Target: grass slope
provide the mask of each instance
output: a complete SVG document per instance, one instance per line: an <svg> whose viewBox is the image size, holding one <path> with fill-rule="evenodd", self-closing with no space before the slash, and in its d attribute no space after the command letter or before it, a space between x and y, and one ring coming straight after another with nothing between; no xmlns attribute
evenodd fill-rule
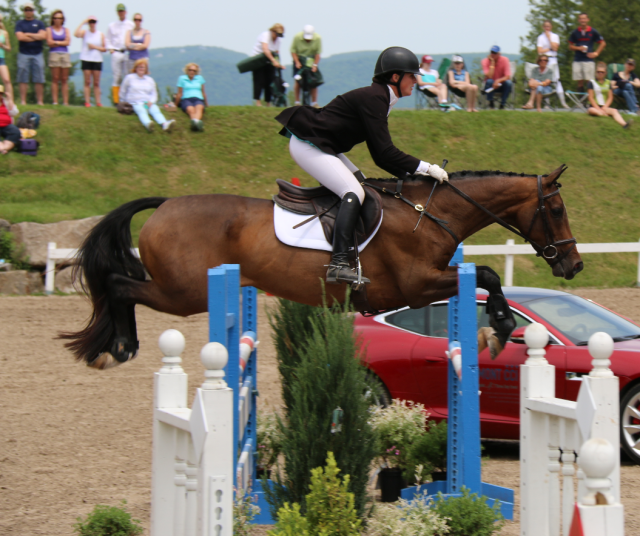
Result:
<svg viewBox="0 0 640 536"><path fill-rule="evenodd" d="M42 123L37 136L42 145L37 159L14 153L0 159L0 216L13 222L26 221L51 222L105 213L127 201L144 196L174 196L205 193L228 193L267 198L275 192L275 178L301 177L303 185L312 186L316 182L300 170L289 156L286 139L278 135L278 125L273 119L278 110L247 107L214 107L207 110L206 133L190 133L185 114L174 113L179 125L173 133L145 133L135 116L120 116L110 109L41 107ZM448 158L450 171L466 169L495 169L536 174L547 173L564 163L570 167L562 179L562 194L568 208L571 225L578 242L636 241L640 238L639 201L640 161L639 130L624 131L610 119L594 119L581 114L492 112L478 114L402 111L393 111L389 125L397 147L433 163ZM540 286L631 286L635 280L637 257L633 254L601 255L585 255L585 271L570 283L555 279L541 261L530 256L516 257L515 283ZM374 165L364 145L354 149L349 155L368 177L387 176ZM467 241L476 244L503 243L512 236L495 224ZM472 257L471 261L492 266L502 274L504 257ZM135 218L132 229L136 236L149 212Z"/></svg>

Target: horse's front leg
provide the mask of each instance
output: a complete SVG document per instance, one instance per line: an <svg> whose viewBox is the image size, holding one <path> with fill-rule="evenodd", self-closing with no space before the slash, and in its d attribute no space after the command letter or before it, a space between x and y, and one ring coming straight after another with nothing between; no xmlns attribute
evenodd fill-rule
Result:
<svg viewBox="0 0 640 536"><path fill-rule="evenodd" d="M488 345L491 358L494 359L502 352L509 337L516 325L512 312L503 293L499 276L494 270L487 266L476 266L477 282L477 286L490 292L487 301L487 310L490 320L490 327L480 328L478 332L478 352L483 351Z"/></svg>
<svg viewBox="0 0 640 536"><path fill-rule="evenodd" d="M434 269L416 280L409 277L403 278L404 281L412 281L410 284L400 285L403 296L409 306L415 309L424 307L434 302L447 299L458 294L458 282L457 267L448 267L442 271Z"/></svg>

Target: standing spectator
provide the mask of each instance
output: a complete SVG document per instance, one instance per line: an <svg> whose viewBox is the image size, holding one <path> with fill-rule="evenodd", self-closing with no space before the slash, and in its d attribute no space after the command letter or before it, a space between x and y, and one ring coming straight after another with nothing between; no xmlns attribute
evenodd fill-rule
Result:
<svg viewBox="0 0 640 536"><path fill-rule="evenodd" d="M569 38L569 49L574 51L574 60L572 64L572 79L577 82L578 91L583 92L585 80L593 80L595 71L595 58L599 57L606 44L602 36L593 28L589 26L589 16L585 13L581 13L578 17L579 28L573 31ZM594 45L598 42L598 48L594 52Z"/></svg>
<svg viewBox="0 0 640 536"><path fill-rule="evenodd" d="M270 62L262 67L253 71L253 96L256 106L261 106L261 95L264 90L266 106L270 106L271 100L271 83L274 77L276 67L284 70L284 66L279 62L279 52L282 39L284 36L284 28L282 24L276 23L267 31L263 32L259 35L250 55L255 56L263 53Z"/></svg>
<svg viewBox="0 0 640 536"><path fill-rule="evenodd" d="M46 38L45 26L43 22L35 19L35 6L28 0L22 7L24 19L17 22L15 26L15 31L19 44L19 51L17 60L18 68L17 78L19 85L21 104L26 105L28 86L30 80L34 85L37 104L42 106L45 80L43 50L43 42Z"/></svg>
<svg viewBox="0 0 640 536"><path fill-rule="evenodd" d="M537 51L538 55L545 54L548 58L548 67L551 71L556 82L556 92L563 108L570 108L566 103L563 87L560 80L560 75L558 62L557 58L560 41L558 35L552 32L552 24L550 20L544 20L542 27L544 32L537 37Z"/></svg>
<svg viewBox="0 0 640 536"><path fill-rule="evenodd" d="M121 101L130 103L141 122L145 128L150 134L153 130L153 123L150 118L149 115L159 124L161 124L163 131L170 131L176 120L167 121L156 104L158 98L156 84L154 80L148 75L148 63L146 59L140 59L135 62L131 73L124 78L120 91L120 97Z"/></svg>
<svg viewBox="0 0 640 536"><path fill-rule="evenodd" d="M151 40L151 33L147 30L142 28L143 17L140 13L136 13L133 18L134 24L134 28L126 32L125 41L126 47L129 51L129 65L131 66L140 59L146 59L149 64L149 48Z"/></svg>
<svg viewBox="0 0 640 536"><path fill-rule="evenodd" d="M290 51L294 62L293 68L295 105L300 105L300 82L295 77L303 66L303 60L305 63L304 67L310 67L312 73L317 72L322 48L321 37L316 32L315 34L313 25L305 25L303 30L294 36ZM311 100L311 105L317 107L318 88L315 87L310 90Z"/></svg>
<svg viewBox="0 0 640 536"><path fill-rule="evenodd" d="M102 55L106 51L104 34L96 29L97 19L95 16L90 16L80 24L73 35L78 38L83 38L82 50L80 55L81 65L84 76L84 90L85 106L90 108L90 97L92 81L96 106L102 107L101 100L100 80L103 60ZM88 29L81 29L84 24L88 24Z"/></svg>
<svg viewBox="0 0 640 536"><path fill-rule="evenodd" d="M603 117L610 116L619 124L624 128L628 128L631 123L625 121L617 110L611 107L613 100L613 91L610 89L611 81L606 79L607 69L606 63L598 62L596 66L596 73L595 80L588 81L587 86L588 98L590 105L588 112L590 115Z"/></svg>
<svg viewBox="0 0 640 536"><path fill-rule="evenodd" d="M6 88L7 96L13 101L13 90L11 82L10 73L6 62L5 53L11 51L11 46L9 36L3 23L3 16L0 12L0 81Z"/></svg>
<svg viewBox="0 0 640 536"><path fill-rule="evenodd" d="M51 89L53 104L58 105L59 85L61 86L62 99L65 106L69 104L68 99L68 80L70 68L72 66L68 49L71 40L69 30L63 26L65 19L63 12L60 10L55 10L51 16L51 26L46 29L47 37L47 45L50 47L49 52L49 66L51 71L52 79Z"/></svg>
<svg viewBox="0 0 640 536"><path fill-rule="evenodd" d="M521 108L526 109L532 109L535 99L537 111L541 113L541 104L543 96L549 94L553 91L552 84L553 73L549 65L549 59L544 53L538 57L537 66L532 71L531 78L528 82L530 90L530 96L529 101Z"/></svg>
<svg viewBox="0 0 640 536"><path fill-rule="evenodd" d="M501 56L500 47L496 45L491 48L489 56L481 61L482 68L485 75L485 85L484 90L489 104L489 108L494 109L494 104L493 99L496 92L502 93L500 109L504 109L509 95L512 89L510 63L507 57Z"/></svg>
<svg viewBox="0 0 640 536"><path fill-rule="evenodd" d="M202 119L205 107L208 106L206 93L204 88L205 80L200 74L200 67L194 63L188 63L184 69L185 73L178 78L177 85L177 93L175 99L175 104L181 108L191 119L191 130L196 131L203 131L203 124Z"/></svg>
<svg viewBox="0 0 640 536"><path fill-rule="evenodd" d="M443 104L447 103L448 95L447 86L440 79L438 71L431 68L434 59L429 55L423 55L420 67L420 75L416 77L419 90L428 95L437 98L439 104Z"/></svg>
<svg viewBox="0 0 640 536"><path fill-rule="evenodd" d="M119 89L123 79L128 73L129 69L128 64L126 42L126 33L134 29L134 23L126 18L126 8L124 4L120 3L116 8L119 20L111 23L109 25L106 37L106 47L111 55L112 79L112 99L114 104L118 104L119 100Z"/></svg>
<svg viewBox="0 0 640 536"><path fill-rule="evenodd" d="M21 136L19 129L13 123L13 117L19 113L10 96L5 94L4 86L0 85L0 154L6 154L18 144Z"/></svg>
<svg viewBox="0 0 640 536"><path fill-rule="evenodd" d="M453 67L447 72L448 80L448 85L453 93L467 100L467 112L479 112L475 107L477 96L478 86L470 83L470 76L465 67L463 57L459 55L454 55L452 59Z"/></svg>
<svg viewBox="0 0 640 536"><path fill-rule="evenodd" d="M634 59L630 58L625 61L624 71L616 72L613 76L611 84L615 95L624 97L629 111L633 115L637 115L638 109L638 103L634 88L640 88L640 80L636 75L634 71L636 63Z"/></svg>

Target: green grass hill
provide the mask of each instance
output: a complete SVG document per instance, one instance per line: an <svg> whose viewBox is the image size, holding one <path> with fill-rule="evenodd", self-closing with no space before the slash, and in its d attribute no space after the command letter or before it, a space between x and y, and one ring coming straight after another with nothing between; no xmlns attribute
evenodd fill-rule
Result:
<svg viewBox="0 0 640 536"><path fill-rule="evenodd" d="M278 125L273 119L279 110L248 107L212 107L207 110L204 133L190 133L186 116L176 111L177 127L173 133L146 133L135 116L119 116L113 109L45 107L37 108L43 119L37 137L41 144L38 158L12 153L0 158L0 217L13 222L28 221L51 222L103 214L127 201L144 196L174 196L205 193L228 193L267 198L275 192L275 179L299 177L304 185L311 186L316 182L300 170L289 156L286 139L278 135ZM485 112L476 114L421 111L394 111L390 118L390 128L397 147L431 162L451 161L447 170L490 169L538 174L547 173L564 163L570 167L560 181L573 232L579 242L623 242L640 240L639 204L640 200L640 129L623 130L610 119L598 119L574 113L551 113ZM585 270L572 283L553 278L550 269L532 256L516 257L515 283L539 286L632 286L635 281L638 257L634 254L584 254ZM502 244L512 236L495 224L467 241L476 244ZM369 177L385 177L386 173L376 168L363 144L349 154ZM473 262L490 265L502 274L505 260L501 257L470 257ZM136 236L149 212L135 218L132 231Z"/></svg>

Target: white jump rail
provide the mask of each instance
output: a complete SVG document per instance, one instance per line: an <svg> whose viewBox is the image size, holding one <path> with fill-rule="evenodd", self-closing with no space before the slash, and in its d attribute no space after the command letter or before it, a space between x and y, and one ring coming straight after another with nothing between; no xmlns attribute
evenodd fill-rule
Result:
<svg viewBox="0 0 640 536"><path fill-rule="evenodd" d="M514 262L514 255L534 255L537 253L530 244L520 244L516 245L514 239L508 239L505 245L463 245L464 256L471 255L505 255L505 271L503 281L503 286L513 286ZM579 254L594 253L638 253L638 268L636 286L640 286L640 241L638 242L608 243L579 243L577 247Z"/></svg>
<svg viewBox="0 0 640 536"><path fill-rule="evenodd" d="M624 536L624 514L620 499L619 382L610 369L609 357L613 351L613 342L610 336L602 332L593 334L589 340L589 351L593 359L591 372L582 378L582 384L577 402L555 398L555 367L549 364L545 357L549 336L545 326L533 322L525 331L525 341L528 347L528 359L520 368L520 455L521 479L520 536L569 536L575 510L579 511L585 536ZM576 497L574 475L577 481L577 502ZM577 461L579 467L578 471L573 464ZM562 493L559 485L562 478Z"/></svg>
<svg viewBox="0 0 640 536"><path fill-rule="evenodd" d="M151 509L151 536L233 536L233 390L226 385L223 369L228 359L227 349L219 343L209 343L201 350L201 359L205 369L205 381L197 390L192 409L187 406L187 375L182 368L180 355L186 346L183 335L178 330L167 330L159 337L159 347L164 355L162 368L154 376L154 402Z"/></svg>
<svg viewBox="0 0 640 536"><path fill-rule="evenodd" d="M66 261L70 262L74 260L78 253L78 249L68 248L57 248L57 244L53 242L49 242L47 248L47 258L45 272L45 294L52 294L55 289L55 276L56 264L60 261ZM139 258L139 250L136 248L131 251Z"/></svg>

